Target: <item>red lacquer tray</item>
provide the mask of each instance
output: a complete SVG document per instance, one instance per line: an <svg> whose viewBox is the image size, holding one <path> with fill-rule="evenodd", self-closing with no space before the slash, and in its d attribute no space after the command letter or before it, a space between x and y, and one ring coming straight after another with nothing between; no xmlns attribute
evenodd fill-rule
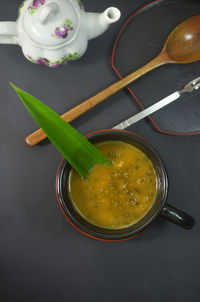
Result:
<svg viewBox="0 0 200 302"><path fill-rule="evenodd" d="M169 33L180 23L184 20L192 16L200 14L200 0L184 0L180 1L170 0L157 0L144 6L137 11L132 13L121 29L117 37L113 48L112 59L112 66L119 79L144 65L158 55ZM196 62L189 64L168 64L157 69L144 76L128 87L129 92L138 105L137 111L132 113L133 114L163 98L175 91L180 89L188 82L196 77L200 76L200 62ZM185 94L185 96L155 113L149 118L157 130L163 133L175 135L190 135L200 133L200 93L193 95Z"/></svg>

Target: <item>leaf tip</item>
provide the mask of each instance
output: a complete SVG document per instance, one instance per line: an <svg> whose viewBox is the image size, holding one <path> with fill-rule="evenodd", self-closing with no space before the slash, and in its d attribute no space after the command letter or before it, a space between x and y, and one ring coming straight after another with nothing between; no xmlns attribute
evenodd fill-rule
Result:
<svg viewBox="0 0 200 302"><path fill-rule="evenodd" d="M27 93L25 92L21 89L16 86L11 82L9 82L9 83L18 94L21 92L22 93Z"/></svg>
<svg viewBox="0 0 200 302"><path fill-rule="evenodd" d="M9 83L13 89L17 92L18 88L10 81Z"/></svg>

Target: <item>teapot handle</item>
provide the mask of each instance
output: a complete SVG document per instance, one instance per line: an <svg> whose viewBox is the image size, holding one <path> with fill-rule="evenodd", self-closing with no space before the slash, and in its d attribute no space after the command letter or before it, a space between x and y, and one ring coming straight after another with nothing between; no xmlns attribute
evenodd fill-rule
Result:
<svg viewBox="0 0 200 302"><path fill-rule="evenodd" d="M51 2L53 3L50 3L41 8L40 13L38 17L39 22L41 23L45 23L51 15L52 15L58 11L59 7L57 3L55 2Z"/></svg>
<svg viewBox="0 0 200 302"><path fill-rule="evenodd" d="M17 33L17 26L16 22L0 22L0 44L18 44Z"/></svg>

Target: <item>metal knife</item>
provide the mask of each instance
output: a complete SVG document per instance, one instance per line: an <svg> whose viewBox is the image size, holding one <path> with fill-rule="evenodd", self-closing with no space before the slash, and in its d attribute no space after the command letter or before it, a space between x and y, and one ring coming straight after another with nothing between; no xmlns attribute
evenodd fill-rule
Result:
<svg viewBox="0 0 200 302"><path fill-rule="evenodd" d="M200 77L199 77L186 84L182 90L178 91L175 92L163 99L157 102L151 106L136 114L126 120L114 127L112 128L115 129L125 129L133 124L146 117L162 108L167 105L178 99L183 94L187 92L190 93L194 91L194 90L198 90L200 87Z"/></svg>

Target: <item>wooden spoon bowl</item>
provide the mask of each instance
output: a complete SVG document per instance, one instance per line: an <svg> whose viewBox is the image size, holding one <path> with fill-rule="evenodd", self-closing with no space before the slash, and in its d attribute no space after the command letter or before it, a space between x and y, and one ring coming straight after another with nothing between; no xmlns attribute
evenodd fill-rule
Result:
<svg viewBox="0 0 200 302"><path fill-rule="evenodd" d="M187 20L183 22L178 26L170 33L163 49L162 53L165 53L168 57L171 63L189 63L194 62L200 59L200 15L192 17Z"/></svg>

